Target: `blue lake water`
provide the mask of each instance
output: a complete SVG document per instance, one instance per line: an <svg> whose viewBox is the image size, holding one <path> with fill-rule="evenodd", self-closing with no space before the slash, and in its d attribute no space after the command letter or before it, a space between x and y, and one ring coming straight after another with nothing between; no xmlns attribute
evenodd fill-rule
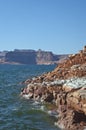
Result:
<svg viewBox="0 0 86 130"><path fill-rule="evenodd" d="M40 75L43 73L53 70L56 67L53 65L32 65L0 65L0 130L59 130L59 128L58 128L54 125L55 119L54 117L49 116L46 112L42 110L43 106L39 104L37 104L32 101L26 100L20 97L21 88L23 87L25 87L20 84L19 83L27 79L35 76Z"/></svg>

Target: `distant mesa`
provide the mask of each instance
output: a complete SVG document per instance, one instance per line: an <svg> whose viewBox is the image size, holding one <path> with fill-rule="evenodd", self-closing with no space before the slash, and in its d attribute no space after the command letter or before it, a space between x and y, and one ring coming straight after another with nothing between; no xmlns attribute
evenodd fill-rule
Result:
<svg viewBox="0 0 86 130"><path fill-rule="evenodd" d="M6 51L0 52L0 64L46 64L44 65L52 64L56 64L60 61L61 61L66 58L69 56L67 55L63 55L65 54L61 55L57 55L52 53L53 52L48 51L44 51L40 49L38 51L27 49L16 49L13 51Z"/></svg>

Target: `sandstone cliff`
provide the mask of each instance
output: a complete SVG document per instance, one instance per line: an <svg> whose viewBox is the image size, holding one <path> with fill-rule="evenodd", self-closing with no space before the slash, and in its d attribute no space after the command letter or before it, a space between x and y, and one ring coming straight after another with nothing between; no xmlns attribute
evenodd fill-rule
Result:
<svg viewBox="0 0 86 130"><path fill-rule="evenodd" d="M58 65L53 71L42 75L31 79L26 80L24 83L27 84L27 87L22 90L21 95L26 98L40 101L41 102L49 102L55 104L57 108L57 112L59 113L59 117L57 122L55 124L59 126L60 128L68 130L85 130L86 128L86 45L83 50L81 50L78 54L70 55L68 59Z"/></svg>
<svg viewBox="0 0 86 130"><path fill-rule="evenodd" d="M23 64L36 64L36 52L34 51L10 51L12 52L8 52L5 57L5 61L7 62L11 62L9 63L13 62Z"/></svg>
<svg viewBox="0 0 86 130"><path fill-rule="evenodd" d="M56 55L51 52L47 51L43 51L39 49L38 51L32 50L19 50L15 49L14 51L9 51L5 53L3 52L0 53L0 63L9 63L24 64L56 64L61 60L65 58L67 58L68 55Z"/></svg>

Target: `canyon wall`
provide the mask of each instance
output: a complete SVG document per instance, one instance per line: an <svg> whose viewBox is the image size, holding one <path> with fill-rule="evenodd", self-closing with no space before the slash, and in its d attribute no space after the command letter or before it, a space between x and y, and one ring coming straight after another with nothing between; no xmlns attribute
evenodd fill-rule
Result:
<svg viewBox="0 0 86 130"><path fill-rule="evenodd" d="M39 49L38 51L32 50L21 50L15 49L14 51L0 52L0 63L9 63L13 64L11 63L20 64L46 64L44 65L52 64L56 64L61 60L68 57L68 55L63 55L65 54L61 55L56 55L51 52L47 51L43 51Z"/></svg>

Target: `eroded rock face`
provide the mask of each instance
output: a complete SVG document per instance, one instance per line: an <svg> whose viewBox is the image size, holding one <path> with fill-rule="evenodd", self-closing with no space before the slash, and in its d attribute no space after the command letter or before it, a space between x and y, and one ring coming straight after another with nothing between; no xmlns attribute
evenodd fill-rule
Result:
<svg viewBox="0 0 86 130"><path fill-rule="evenodd" d="M85 45L84 49L77 54L75 54L68 57L70 58L66 60L58 65L53 71L46 74L44 74L38 77L34 78L30 80L30 79L24 82L29 85L21 92L21 94L23 97L27 97L29 99L37 100L41 102L50 102L56 105L57 106L57 110L59 113L59 117L57 122L55 123L63 129L70 130L85 130L86 128L86 47Z"/></svg>
<svg viewBox="0 0 86 130"><path fill-rule="evenodd" d="M68 110L63 112L63 113L60 114L59 120L56 125L57 125L63 129L68 130L84 130L85 126L83 125L86 125L84 122L86 121L86 115L85 117L83 113L78 113L78 112L74 110L68 109Z"/></svg>

